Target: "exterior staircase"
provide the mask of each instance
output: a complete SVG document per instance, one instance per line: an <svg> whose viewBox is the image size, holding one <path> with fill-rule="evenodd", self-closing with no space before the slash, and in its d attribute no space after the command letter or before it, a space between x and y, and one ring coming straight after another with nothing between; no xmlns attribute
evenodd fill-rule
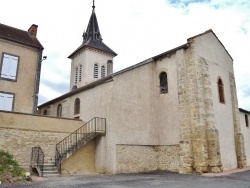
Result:
<svg viewBox="0 0 250 188"><path fill-rule="evenodd" d="M43 177L59 176L60 174L58 170L56 164L55 166L55 162L51 161L53 162L45 163L43 166Z"/></svg>
<svg viewBox="0 0 250 188"><path fill-rule="evenodd" d="M104 118L98 118L96 117L91 120L75 131L58 143L56 145L55 161L54 162L44 163L44 154L41 148L40 147L36 147L32 148L31 163L31 168L36 169L40 177L41 176L56 176L61 174L61 163L68 158L75 152L79 149L83 147L89 142L98 136L105 136L106 134L106 119Z"/></svg>

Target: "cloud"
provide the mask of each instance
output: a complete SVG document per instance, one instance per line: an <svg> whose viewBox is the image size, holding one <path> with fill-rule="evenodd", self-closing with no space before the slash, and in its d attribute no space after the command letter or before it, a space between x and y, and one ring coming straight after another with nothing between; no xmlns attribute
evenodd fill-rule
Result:
<svg viewBox="0 0 250 188"><path fill-rule="evenodd" d="M250 70L246 68L250 59L250 1L246 0L170 0L131 0L121 1L113 0L99 1L96 1L96 13L101 33L105 43L119 55L114 59L114 70L117 71L176 47L185 43L187 38L203 32L209 29L213 30L234 59L234 67L240 108L244 100L244 106L250 108L250 100L248 100L248 93L244 90L248 80L243 76L250 74ZM64 0L59 2L46 0L41 1L27 0L18 1L14 0L1 0L1 7L11 7L14 14L9 14L9 9L2 9L0 12L1 22L5 24L26 30L34 23L39 25L38 32L38 37L45 48L44 55L48 56L47 60L43 61L42 70L40 92L40 96L44 96L49 100L60 95L69 88L69 80L71 60L67 58L82 42L82 36L83 30L86 30L92 9L92 1L88 0L74 0L74 3L68 0ZM55 84L58 84L66 89L56 90Z"/></svg>

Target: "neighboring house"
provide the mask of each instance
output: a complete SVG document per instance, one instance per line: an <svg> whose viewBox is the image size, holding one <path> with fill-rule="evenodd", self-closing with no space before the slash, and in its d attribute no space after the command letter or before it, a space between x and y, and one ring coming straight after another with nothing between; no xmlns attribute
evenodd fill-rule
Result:
<svg viewBox="0 0 250 188"><path fill-rule="evenodd" d="M25 31L15 28L6 25L0 24L0 110L9 111L28 113L35 113L37 108L38 97L41 67L43 47L36 37L37 31L38 26L33 24L27 31Z"/></svg>
<svg viewBox="0 0 250 188"><path fill-rule="evenodd" d="M239 111L240 109L240 122L242 134L244 135L245 147L246 152L247 164L250 165L250 145L249 147L250 139L250 111L245 110L240 108Z"/></svg>
<svg viewBox="0 0 250 188"><path fill-rule="evenodd" d="M233 65L233 59L213 31L209 30L193 37L189 38L185 44L150 58L142 62L112 74L112 62L116 53L103 44L95 13L94 5L87 30L83 35L83 44L68 57L72 59L71 74L71 85L72 91L39 106L40 113L53 116L82 119L86 121L96 117L106 117L107 125L106 136L96 139L95 146L95 164L97 172L113 173L136 172L142 172L160 169L187 173L220 172L224 169L242 168L246 166L245 146L249 147L249 143L245 143L240 124ZM250 162L250 156L248 156L248 166Z"/></svg>

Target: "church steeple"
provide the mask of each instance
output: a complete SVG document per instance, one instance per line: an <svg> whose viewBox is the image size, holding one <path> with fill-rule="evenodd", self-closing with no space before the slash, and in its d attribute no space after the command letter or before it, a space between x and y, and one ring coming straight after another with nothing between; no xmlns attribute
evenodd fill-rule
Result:
<svg viewBox="0 0 250 188"><path fill-rule="evenodd" d="M112 56L116 56L117 54L105 44L102 42L103 40L100 32L96 15L95 10L95 1L93 0L92 11L92 12L87 28L86 32L85 30L82 36L83 37L83 41L81 45L68 57L71 58L72 58L74 54L78 52L80 50L85 47L89 47L97 49L108 53L112 55Z"/></svg>
<svg viewBox="0 0 250 188"><path fill-rule="evenodd" d="M98 41L102 41L102 39L99 28L97 18L95 12L95 7L94 0L93 0L93 4L92 8L93 8L92 12L88 25L86 32L83 33L83 44L88 42L88 40Z"/></svg>

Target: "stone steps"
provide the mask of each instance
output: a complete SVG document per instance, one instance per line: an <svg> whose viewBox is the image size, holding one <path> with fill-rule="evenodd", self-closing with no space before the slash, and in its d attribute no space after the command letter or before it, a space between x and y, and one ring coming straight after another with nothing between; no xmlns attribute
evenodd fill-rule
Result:
<svg viewBox="0 0 250 188"><path fill-rule="evenodd" d="M59 174L56 164L55 166L55 162L48 162L50 163L45 163L43 166L43 177L59 176L60 176L60 172Z"/></svg>

